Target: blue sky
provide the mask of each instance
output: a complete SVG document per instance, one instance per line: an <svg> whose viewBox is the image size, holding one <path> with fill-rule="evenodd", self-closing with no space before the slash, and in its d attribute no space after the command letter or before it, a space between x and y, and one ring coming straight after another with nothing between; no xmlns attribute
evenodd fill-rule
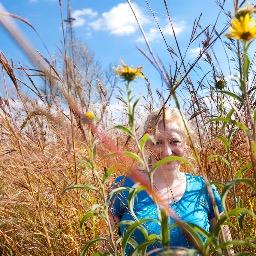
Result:
<svg viewBox="0 0 256 256"><path fill-rule="evenodd" d="M131 12L126 1L114 0L76 0L71 1L72 17L75 18L73 25L75 37L87 45L94 55L97 60L105 67L119 64L122 59L128 64L135 66L143 66L146 74L150 79L152 83L157 84L161 83L159 76L152 66L148 62L136 48L146 49L134 17ZM59 5L59 1L55 0L0 0L0 2L8 11L24 18L30 22L35 28L41 37L42 42L32 29L18 21L16 22L21 30L31 42L34 47L49 58L53 58L58 55L59 50L61 46L62 37ZM186 46L192 29L194 19L203 13L201 20L201 25L205 25L212 24L215 20L218 13L218 8L214 0L196 0L192 1L184 0L173 0L168 2L178 40L182 49ZM163 41L150 12L144 0L133 1L134 8L149 40L152 47L162 61L166 64L170 62L168 53L165 48ZM169 26L166 14L162 0L152 0L147 2L149 2L160 24L168 42L172 47L174 44L174 39ZM4 52L8 58L10 58L17 62L25 63L25 57L4 31L1 27L0 30L0 50ZM193 59L199 52L201 45L200 39L194 43L190 48L187 55L187 60ZM66 2L62 1L64 19L67 15L66 6ZM220 19L220 26L224 25L226 21L225 17ZM42 41L46 44L49 52L48 54L44 47ZM233 1L227 1L231 8Z"/></svg>

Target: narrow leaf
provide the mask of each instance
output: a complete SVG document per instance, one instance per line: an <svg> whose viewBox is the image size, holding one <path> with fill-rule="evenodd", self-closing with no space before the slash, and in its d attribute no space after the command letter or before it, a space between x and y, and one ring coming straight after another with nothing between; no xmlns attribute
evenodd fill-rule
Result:
<svg viewBox="0 0 256 256"><path fill-rule="evenodd" d="M217 92L225 94L232 97L240 102L244 101L243 100L242 97L232 92L224 90L220 90L222 91L215 91Z"/></svg>
<svg viewBox="0 0 256 256"><path fill-rule="evenodd" d="M224 157L220 155L216 154L215 155L211 155L206 158L209 160L218 158L216 159L218 159L223 162L223 163L227 165L227 167L230 167L231 165L228 160Z"/></svg>
<svg viewBox="0 0 256 256"><path fill-rule="evenodd" d="M84 224L87 220L92 218L95 214L95 212L91 211L87 211L89 212L86 212L80 221L80 228L82 228Z"/></svg>
<svg viewBox="0 0 256 256"><path fill-rule="evenodd" d="M147 235L148 237L147 230L141 225L144 223L151 221L157 221L154 219L141 219L136 221L131 225L128 228L124 235L122 242L122 248L124 253L125 249L125 248L133 232L137 229L139 229L142 233L143 234L145 239L147 240ZM122 223L123 222L120 222L120 226Z"/></svg>
<svg viewBox="0 0 256 256"><path fill-rule="evenodd" d="M125 154L126 155L132 159L138 162L143 165L144 164L142 159L139 157L141 156L139 156L135 153L130 151L126 151L124 152Z"/></svg>
<svg viewBox="0 0 256 256"><path fill-rule="evenodd" d="M147 133L145 133L140 139L139 141L140 149L143 151L147 142L150 140L152 140L152 137Z"/></svg>
<svg viewBox="0 0 256 256"><path fill-rule="evenodd" d="M89 241L85 243L80 254L80 256L85 256L89 248L97 242L100 241L109 241L105 238L102 238L100 237Z"/></svg>
<svg viewBox="0 0 256 256"><path fill-rule="evenodd" d="M252 162L248 162L247 164L243 166L236 172L235 177L237 179L243 178L243 177L247 172L251 170L253 166L252 167Z"/></svg>
<svg viewBox="0 0 256 256"><path fill-rule="evenodd" d="M128 207L131 214L136 221L137 219L137 217L134 212L134 205L136 196L140 191L144 190L144 187L143 186L139 186L139 187L132 188L132 191L131 189L128 197Z"/></svg>
<svg viewBox="0 0 256 256"><path fill-rule="evenodd" d="M164 165L173 161L177 161L186 165L188 165L192 166L192 165L189 161L182 157L176 156L168 156L156 162L153 166L153 170L155 170L162 166L163 165Z"/></svg>
<svg viewBox="0 0 256 256"><path fill-rule="evenodd" d="M132 134L131 130L127 127L121 125L118 125L114 126L114 128L118 129L131 136L132 136Z"/></svg>

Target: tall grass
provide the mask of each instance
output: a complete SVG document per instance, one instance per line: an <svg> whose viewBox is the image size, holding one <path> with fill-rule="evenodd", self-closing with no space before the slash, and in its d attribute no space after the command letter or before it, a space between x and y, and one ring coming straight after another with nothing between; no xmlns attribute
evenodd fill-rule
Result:
<svg viewBox="0 0 256 256"><path fill-rule="evenodd" d="M15 65L1 52L0 59L2 70L2 81L6 89L6 95L1 98L1 139L0 154L1 158L0 201L0 249L2 255L105 255L110 253L118 256L129 241L132 228L122 241L118 237L116 227L112 226L108 212L109 200L109 189L114 177L122 173L130 172L136 180L142 183L141 177L130 170L135 170L137 163L148 169L143 147L150 136L139 137L138 131L138 121L141 117L136 110L138 102L133 99L130 87L126 87L127 98L120 98L126 107L127 120L121 119L116 129L108 132L104 130L114 125L108 107L116 89L116 79L111 73L104 77L100 68L87 50L65 33L63 20L63 52L60 69L51 61L37 54L6 16L0 18L1 22L33 61L34 67L29 69ZM171 51L166 38L162 34L163 40L168 51L172 68L170 72L156 56L149 43L130 1L128 1L146 41L147 51L140 50L158 71L169 91L166 95L156 92L163 103L162 107L171 104L188 113L187 117L194 126L194 134L191 134L191 154L193 158L193 171L189 165L183 168L202 175L209 181L214 181L222 192L225 215L219 216L217 225L211 234L206 234L208 240L205 245L201 243L196 234L199 230L177 220L177 224L189 235L202 255L224 255L228 246L232 245L238 255L254 255L256 251L255 239L256 235L255 198L255 170L256 148L255 127L256 123L254 59L249 48L238 41L225 39L224 34L228 26L218 27L218 18L213 25L203 27L200 23L200 17L196 18L187 47L181 47L175 33L167 1L162 1L173 32L175 45ZM234 69L238 69L238 78L228 82L219 62L215 44L223 45L231 75ZM147 237L148 244L158 238L168 244L167 214L174 216L172 211L162 212L163 237ZM188 51L196 41L200 43L201 51L192 63L187 57ZM226 242L221 239L221 224L226 224L231 228L233 241ZM147 109L152 110L155 95L152 88L147 83L150 101L145 103ZM225 10L224 2L219 4L221 14L230 22L230 17ZM95 111L97 118L91 121L83 113L87 111ZM131 189L130 206L132 212L132 201L141 188ZM148 1L145 2L151 11L157 27L161 29ZM149 187L146 188L161 206L161 201ZM144 220L137 220L132 227L143 227ZM145 251L147 243L137 248L138 255ZM235 12L245 3L234 1ZM15 100L8 97L9 89L15 92ZM195 133L198 139L196 144L193 139ZM25 21L12 14L10 17ZM185 159L178 159L186 163Z"/></svg>

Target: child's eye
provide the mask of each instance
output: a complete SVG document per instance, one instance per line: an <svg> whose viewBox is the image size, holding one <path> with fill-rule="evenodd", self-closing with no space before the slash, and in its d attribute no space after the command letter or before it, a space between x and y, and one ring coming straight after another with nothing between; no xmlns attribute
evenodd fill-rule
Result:
<svg viewBox="0 0 256 256"><path fill-rule="evenodd" d="M161 143L161 141L157 141L156 140L155 145L160 145Z"/></svg>

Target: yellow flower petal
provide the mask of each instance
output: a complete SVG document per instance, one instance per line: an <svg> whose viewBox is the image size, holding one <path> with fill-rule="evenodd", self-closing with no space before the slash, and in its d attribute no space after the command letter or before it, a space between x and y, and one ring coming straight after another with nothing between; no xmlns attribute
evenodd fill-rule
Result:
<svg viewBox="0 0 256 256"><path fill-rule="evenodd" d="M85 113L85 117L90 120L92 120L96 118L93 112L92 111L88 111Z"/></svg>
<svg viewBox="0 0 256 256"><path fill-rule="evenodd" d="M231 33L226 34L227 37L239 40L248 41L253 39L256 38L256 24L251 12L243 9L237 13L236 17L231 20L231 27L229 28L229 32Z"/></svg>
<svg viewBox="0 0 256 256"><path fill-rule="evenodd" d="M134 80L139 77L144 78L146 78L145 77L141 70L142 70L142 67L133 68L127 65L123 64L122 64L121 68L120 66L115 69L115 73L119 76L123 78L124 80L129 82Z"/></svg>

